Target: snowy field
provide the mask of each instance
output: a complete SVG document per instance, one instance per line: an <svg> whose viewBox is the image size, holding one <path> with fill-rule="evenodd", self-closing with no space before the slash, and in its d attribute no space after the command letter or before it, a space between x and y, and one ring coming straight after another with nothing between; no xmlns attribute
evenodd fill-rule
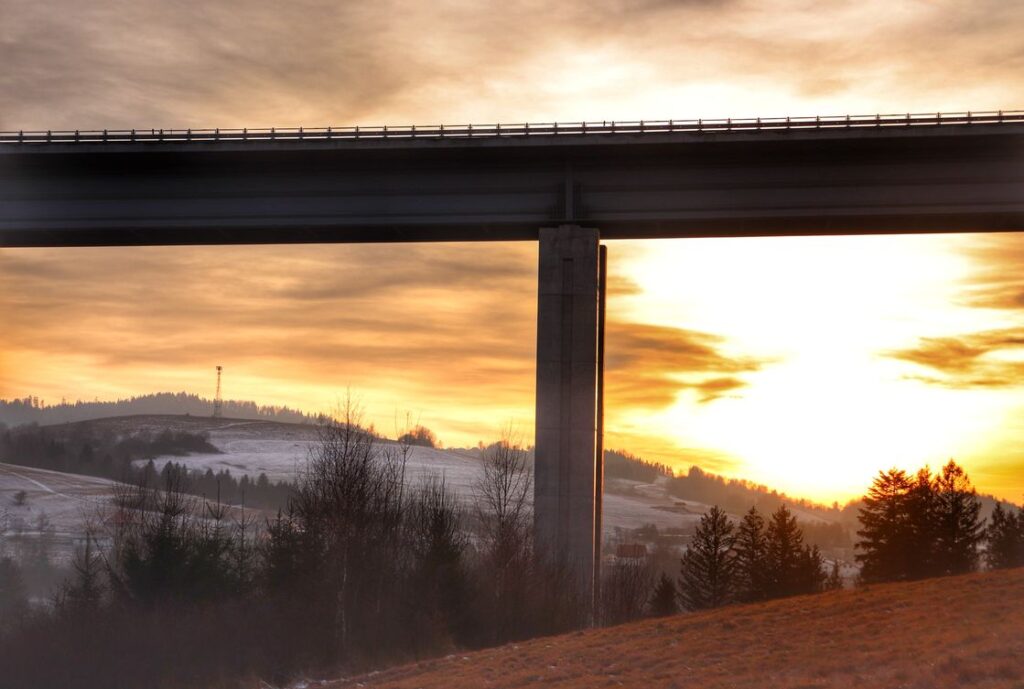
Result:
<svg viewBox="0 0 1024 689"><path fill-rule="evenodd" d="M316 426L275 422L181 416L136 416L85 421L97 430L128 434L147 432L156 434L168 429L207 434L210 441L221 453L158 457L154 461L158 469L171 460L197 470L229 471L234 476L266 474L271 481L295 481L318 439ZM0 464L0 532L32 534L42 513L51 524L60 543L69 544L82 535L84 520L95 517L113 494L113 482L103 479ZM607 479L605 488L603 530L606 538L615 535L617 529L635 529L651 523L661 529L692 528L707 509L708 505L676 499L666 493L664 478L652 484L620 479ZM478 449L438 449L413 446L405 468L410 485L419 485L429 476L442 477L467 505L473 500L481 471ZM15 505L15 495L23 489L26 494L24 505ZM801 519L818 520L813 514L797 514ZM397 450L397 445L381 441Z"/></svg>
<svg viewBox="0 0 1024 689"><path fill-rule="evenodd" d="M106 479L75 475L0 463L0 542L40 536L45 531L51 531L55 560L66 561L85 531L85 525L90 521L97 521L112 497L114 483ZM18 496L23 492L25 496L19 501Z"/></svg>
<svg viewBox="0 0 1024 689"><path fill-rule="evenodd" d="M184 457L166 456L154 459L157 469L170 460L198 470L229 471L232 475L256 477L264 472L271 481L294 481L307 460L310 449L317 443L317 429L313 426L273 422L183 417L136 417L96 422L122 430L159 432L165 429L208 433L210 441L222 454L195 454ZM693 503L683 505L666 494L662 485L611 479L606 488L603 529L607 537L614 534L616 528L631 529L654 523L659 529L691 527L707 507ZM481 471L478 451L458 449L445 450L413 446L405 468L410 484L417 485L430 476L440 477L466 502L472 501Z"/></svg>

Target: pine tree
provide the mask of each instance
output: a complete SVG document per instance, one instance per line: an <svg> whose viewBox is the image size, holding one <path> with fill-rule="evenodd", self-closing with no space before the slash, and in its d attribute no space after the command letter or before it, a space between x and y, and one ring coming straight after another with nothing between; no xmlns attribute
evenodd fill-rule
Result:
<svg viewBox="0 0 1024 689"><path fill-rule="evenodd" d="M662 617L672 615L678 612L678 608L676 600L677 594L675 585L670 577L663 573L657 583L648 605L649 614L653 617Z"/></svg>
<svg viewBox="0 0 1024 689"><path fill-rule="evenodd" d="M765 521L755 507L751 507L742 520L737 530L734 546L735 555L737 599L743 602L751 602L765 599L767 595L766 566L766 544Z"/></svg>
<svg viewBox="0 0 1024 689"><path fill-rule="evenodd" d="M805 591L808 568L807 558L810 554L804 552L803 537L795 518L785 505L781 505L771 516L766 532L766 589L769 598L789 596Z"/></svg>
<svg viewBox="0 0 1024 689"><path fill-rule="evenodd" d="M904 470L891 469L879 472L864 499L864 506L859 511L859 518L862 528L856 532L861 539L855 546L860 551L855 557L862 567L860 577L866 583L909 579L909 564L908 551L911 539L911 526L909 506L909 495L914 483Z"/></svg>
<svg viewBox="0 0 1024 689"><path fill-rule="evenodd" d="M1018 567L1024 564L1024 512L1014 513L1003 508L998 502L992 514L985 532L985 539L987 543L986 563L990 569L1001 569Z"/></svg>
<svg viewBox="0 0 1024 689"><path fill-rule="evenodd" d="M916 473L907 494L905 506L907 519L903 540L904 579L920 579L937 575L939 568L936 561L938 519L936 514L937 506L935 487L929 467L925 466Z"/></svg>
<svg viewBox="0 0 1024 689"><path fill-rule="evenodd" d="M709 512L702 516L689 547L681 561L681 575L679 581L679 598L683 609L696 610L720 606L732 601L734 578L734 563L731 551L733 543L733 527L722 508L714 506Z"/></svg>
<svg viewBox="0 0 1024 689"><path fill-rule="evenodd" d="M981 504L966 472L951 459L936 477L933 486L935 504L934 508L935 540L935 575L953 575L975 571L978 561L978 546L983 537L984 522L980 517Z"/></svg>
<svg viewBox="0 0 1024 689"><path fill-rule="evenodd" d="M817 545L812 546L804 544L801 550L794 582L794 594L800 594L819 593L825 589L827 577L824 571L824 561Z"/></svg>

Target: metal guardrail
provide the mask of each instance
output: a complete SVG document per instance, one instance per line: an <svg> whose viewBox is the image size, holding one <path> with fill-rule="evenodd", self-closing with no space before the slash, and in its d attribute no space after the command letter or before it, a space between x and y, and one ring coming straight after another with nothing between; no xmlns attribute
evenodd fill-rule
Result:
<svg viewBox="0 0 1024 689"><path fill-rule="evenodd" d="M982 112L810 117L616 121L562 123L404 126L242 129L166 129L7 131L0 132L0 144L151 143L304 141L407 139L448 139L636 134L661 134L675 132L710 133L859 128L887 128L960 125L1024 123L1024 110Z"/></svg>

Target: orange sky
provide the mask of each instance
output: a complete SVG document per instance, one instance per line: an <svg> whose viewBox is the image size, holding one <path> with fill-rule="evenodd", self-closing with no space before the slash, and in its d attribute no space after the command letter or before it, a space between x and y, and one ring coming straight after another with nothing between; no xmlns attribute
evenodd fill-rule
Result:
<svg viewBox="0 0 1024 689"><path fill-rule="evenodd" d="M318 0L177 3L65 0L42 4L0 0L0 129L386 124L949 111L1020 108L1011 98L1024 91L1024 3L1001 0L829 1L661 0L544 3L514 0L494 6L464 1L341 3ZM1024 421L1020 401L1024 328L1024 236L1006 235L612 243L609 348L609 444L684 467L692 463L821 499L843 499L861 492L877 467L962 459L981 488L1018 501L1024 491ZM408 410L452 446L493 438L509 420L532 431L536 246L527 244L35 250L0 250L0 397L111 398L161 389L212 395L214 363L226 366L225 395L323 411L352 389L382 429Z"/></svg>
<svg viewBox="0 0 1024 689"><path fill-rule="evenodd" d="M1024 278L1020 277L1024 234L612 242L608 342L608 443L684 468L692 463L822 499L844 499L860 491L878 467L937 465L951 455L965 462L981 487L1015 500L1024 489ZM213 364L224 364L226 396L329 412L350 388L376 424L387 432L407 412L436 431L446 444L463 446L494 438L509 421L530 436L534 385L536 245L527 243L382 246L0 250L0 315L7 327L0 333L0 396L38 395L48 399L110 399L159 389L213 395Z"/></svg>

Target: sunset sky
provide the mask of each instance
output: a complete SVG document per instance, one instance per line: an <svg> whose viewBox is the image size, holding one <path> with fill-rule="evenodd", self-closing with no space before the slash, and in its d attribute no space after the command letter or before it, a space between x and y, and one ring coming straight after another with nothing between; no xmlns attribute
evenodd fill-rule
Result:
<svg viewBox="0 0 1024 689"><path fill-rule="evenodd" d="M320 1L0 0L0 129L302 126L859 114L1024 108L1024 2L1001 0L758 2L739 0L542 2L512 0L493 6L463 1L346 3ZM607 443L684 469L693 464L823 501L860 495L878 468L962 460L980 489L1020 502L1024 488L1024 234L610 242ZM491 440L510 422L532 436L537 246L532 243L118 249L0 249L0 397L109 399L162 390L213 395L213 366L225 366L225 396L328 412L349 389L384 432L408 411L453 447Z"/></svg>

